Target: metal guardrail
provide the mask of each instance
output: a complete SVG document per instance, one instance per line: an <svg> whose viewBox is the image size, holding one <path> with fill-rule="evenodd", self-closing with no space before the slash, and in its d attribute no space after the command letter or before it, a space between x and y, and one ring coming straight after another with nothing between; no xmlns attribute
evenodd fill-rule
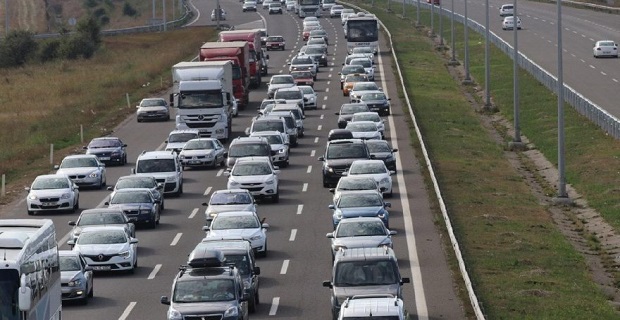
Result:
<svg viewBox="0 0 620 320"><path fill-rule="evenodd" d="M562 0L562 3L564 3L568 4L573 7L590 9L598 11L602 11L615 14L620 14L620 8L594 4L585 2L574 1L566 0ZM554 3L558 2L554 0L549 0L549 2Z"/></svg>

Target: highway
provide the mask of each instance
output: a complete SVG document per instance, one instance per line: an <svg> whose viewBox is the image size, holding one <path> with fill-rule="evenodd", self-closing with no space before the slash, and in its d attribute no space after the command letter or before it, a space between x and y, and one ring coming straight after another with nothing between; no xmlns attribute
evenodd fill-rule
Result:
<svg viewBox="0 0 620 320"><path fill-rule="evenodd" d="M620 64L618 59L603 58L596 59L591 55L595 41L608 39L620 43L620 16L591 10L562 6L562 20L563 74L565 83L616 117L620 119L620 106L617 102L620 89ZM557 12L555 4L532 1L519 1L517 11L522 21L522 30L518 30L518 46L520 52L557 77ZM489 29L509 43L513 44L513 30L502 30L502 19L499 15L499 9L502 4L512 4L513 1L489 0L490 7ZM468 17L484 26L485 22L485 0L468 0ZM455 13L464 14L464 0L454 0ZM449 42L449 16L444 21L447 40ZM451 1L442 0L444 9L450 9ZM438 30L438 20L436 16L434 30ZM480 83L484 83L484 79L475 79ZM462 39L463 34L455 35Z"/></svg>
<svg viewBox="0 0 620 320"><path fill-rule="evenodd" d="M280 204L259 203L258 212L270 225L268 232L268 257L259 259L257 264L261 268L260 285L260 304L256 313L249 316L253 319L330 319L330 292L320 284L331 277L331 259L329 241L324 235L331 231L331 212L327 207L333 195L321 186L321 163L317 159L324 150L327 132L336 126L336 113L342 103L348 102L339 89L338 73L345 54L346 45L339 19L321 18L321 23L330 35L330 66L321 68L315 88L319 95L319 109L306 112L306 136L300 140L299 147L291 149L291 165L281 170ZM407 122L397 95L397 83L390 69L391 59L384 39L378 59L379 69L376 79L392 99L392 116L385 118L388 125L386 136L394 148L399 148L394 194L390 211L390 226L399 233L394 238L394 246L403 276L410 277L412 283L404 285L404 298L407 310L421 319L464 319L462 303L456 295L453 276L448 267L442 243L431 208L435 201L426 189L416 155L410 145ZM137 232L139 266L134 274L97 274L95 278L94 297L86 306L65 304L63 310L63 319L164 319L167 308L158 301L162 295L170 295L171 285L180 265L186 262L187 255L204 236L204 208L201 203L206 202L211 191L227 187L222 168L203 170L188 170L184 172L184 194L179 198L167 198L160 225L152 230L139 228ZM270 51L270 75L288 72L286 63L301 46L301 19L288 13L271 17L263 8L256 13L243 13L237 0L221 0L221 5L228 13L226 24L240 26L252 26L266 21L269 34L282 34L287 41L287 50L282 52ZM128 164L120 167L108 167L107 180L110 186L121 176L130 174L130 170L141 150L161 149L168 134L174 127L174 122L137 123L134 115L115 128L114 135L122 138L128 145ZM232 121L234 136L240 136L249 125L259 103L266 95L265 76L262 86L250 94L251 105ZM63 249L67 249L68 221L77 219L77 213L39 215L54 220ZM81 209L101 207L110 192L102 190L81 190ZM215 3L202 1L193 4L200 13L192 26L213 25L209 17ZM3 207L2 218L26 218L25 201Z"/></svg>

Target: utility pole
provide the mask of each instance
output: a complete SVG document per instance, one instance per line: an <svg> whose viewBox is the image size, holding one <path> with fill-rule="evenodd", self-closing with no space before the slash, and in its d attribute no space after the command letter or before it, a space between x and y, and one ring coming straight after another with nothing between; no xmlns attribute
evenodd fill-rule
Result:
<svg viewBox="0 0 620 320"><path fill-rule="evenodd" d="M557 85L558 125L558 169L559 173L558 190L558 200L566 202L566 200L570 201L567 194L566 190L564 149L565 145L564 136L564 118L563 95L564 90L563 75L562 29L561 7L561 1L557 1L557 60L558 67Z"/></svg>
<svg viewBox="0 0 620 320"><path fill-rule="evenodd" d="M490 98L490 50L489 45L490 39L489 22L490 18L489 9L489 0L486 0L485 9L485 102L484 106L488 109L491 105ZM516 0L513 1L516 3Z"/></svg>
<svg viewBox="0 0 620 320"><path fill-rule="evenodd" d="M465 21L464 26L464 59L465 77L463 81L463 84L471 84L472 82L470 75L469 64L469 42L468 31L469 27L467 9L467 0L465 0L464 3L465 4L464 9L464 17Z"/></svg>
<svg viewBox="0 0 620 320"><path fill-rule="evenodd" d="M10 17L8 4L8 0L5 0L5 35L8 35L10 27Z"/></svg>
<svg viewBox="0 0 620 320"><path fill-rule="evenodd" d="M459 63L456 59L456 53L454 29L454 0L451 0L451 19L450 23L451 33L451 58L449 62L448 63L453 66L460 64Z"/></svg>
<svg viewBox="0 0 620 320"><path fill-rule="evenodd" d="M163 8L163 30L164 32L167 31L167 27L166 10L166 0L162 0Z"/></svg>

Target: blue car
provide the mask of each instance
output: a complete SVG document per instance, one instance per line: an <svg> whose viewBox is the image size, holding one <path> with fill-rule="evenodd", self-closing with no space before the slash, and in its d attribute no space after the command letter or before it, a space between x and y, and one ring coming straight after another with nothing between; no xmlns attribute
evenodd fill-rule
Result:
<svg viewBox="0 0 620 320"><path fill-rule="evenodd" d="M389 226L389 213L386 208L392 207L389 202L384 202L382 194L380 192L372 190L365 190L361 191L350 191L342 192L339 198L335 204L329 205L329 208L333 210L333 226L335 230L339 223L343 219L358 217L377 217L381 219L387 229Z"/></svg>

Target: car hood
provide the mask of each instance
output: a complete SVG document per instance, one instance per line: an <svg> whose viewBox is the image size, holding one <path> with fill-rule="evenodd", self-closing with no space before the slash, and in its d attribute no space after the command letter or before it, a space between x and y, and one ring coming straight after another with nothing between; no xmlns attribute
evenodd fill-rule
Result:
<svg viewBox="0 0 620 320"><path fill-rule="evenodd" d="M274 178L274 175L255 175L251 176L232 176L229 178L236 182L241 183L253 183L266 182L266 181Z"/></svg>
<svg viewBox="0 0 620 320"><path fill-rule="evenodd" d="M252 204L230 204L228 205L211 205L205 210L205 214L207 215L214 214L221 212L225 212L246 211L251 211L256 212L256 207Z"/></svg>
<svg viewBox="0 0 620 320"><path fill-rule="evenodd" d="M199 314L206 313L204 314L215 313L223 313L231 307L236 306L236 301L225 301L221 302L207 302L185 303L174 303L173 308L183 314Z"/></svg>
<svg viewBox="0 0 620 320"><path fill-rule="evenodd" d="M63 283L67 283L72 280L80 277L76 277L82 272L79 270L77 271L61 271L61 282Z"/></svg>
<svg viewBox="0 0 620 320"><path fill-rule="evenodd" d="M332 159L326 160L326 164L331 167L349 167L352 163L353 161L361 159L366 159L364 158L348 158L346 159Z"/></svg>
<svg viewBox="0 0 620 320"><path fill-rule="evenodd" d="M270 84L268 88L268 90L274 90L282 88L286 88L294 86L294 83L287 83L285 84Z"/></svg>
<svg viewBox="0 0 620 320"><path fill-rule="evenodd" d="M376 216L383 211L383 207L379 206L374 206L372 207L359 207L343 208L339 208L339 212L341 213L344 218L359 217L363 217Z"/></svg>
<svg viewBox="0 0 620 320"><path fill-rule="evenodd" d="M253 236L257 235L261 233L260 229L253 228L249 229L235 229L215 230L211 230L207 236L207 238L228 239L235 239L239 238L248 239Z"/></svg>
<svg viewBox="0 0 620 320"><path fill-rule="evenodd" d="M142 111L146 112L151 111L167 111L167 108L163 106L150 106L146 107L140 107L138 110L139 112Z"/></svg>
<svg viewBox="0 0 620 320"><path fill-rule="evenodd" d="M204 149L202 150L198 149L196 150L182 150L180 153L180 155L187 157L200 156L206 156L215 154L213 149Z"/></svg>
<svg viewBox="0 0 620 320"><path fill-rule="evenodd" d="M69 190L71 189L45 189L41 190L31 190L30 193L31 194L35 195L40 198L43 197L60 197L64 194L72 192Z"/></svg>
<svg viewBox="0 0 620 320"><path fill-rule="evenodd" d="M108 153L116 151L118 151L121 149L118 147L106 147L102 148L91 148L87 149L86 154L95 154Z"/></svg>
<svg viewBox="0 0 620 320"><path fill-rule="evenodd" d="M92 244L84 245L76 244L73 250L77 250L84 255L99 255L97 254L111 255L119 253L125 251L129 250L129 244L125 243L121 243L119 244Z"/></svg>
<svg viewBox="0 0 620 320"><path fill-rule="evenodd" d="M380 133L378 131L370 132L359 132L353 131L352 134L354 138L369 138L376 137L380 136Z"/></svg>
<svg viewBox="0 0 620 320"><path fill-rule="evenodd" d="M180 150L181 149L185 146L186 142L169 142L166 146L166 150L176 149Z"/></svg>
<svg viewBox="0 0 620 320"><path fill-rule="evenodd" d="M384 241L389 237L385 235L379 235L377 236L368 236L346 237L336 238L333 242L332 246L344 246L348 248L356 248L373 247L377 247Z"/></svg>
<svg viewBox="0 0 620 320"><path fill-rule="evenodd" d="M371 154L375 156L375 159L385 159L391 156L391 153L389 152L372 152Z"/></svg>
<svg viewBox="0 0 620 320"><path fill-rule="evenodd" d="M341 304L344 299L357 295L382 294L391 294L395 296L399 296L399 284L394 284L390 285L366 286L337 287L334 287L334 294L338 299Z"/></svg>
<svg viewBox="0 0 620 320"><path fill-rule="evenodd" d="M57 170L56 174L73 175L87 175L93 172L95 172L99 171L97 167L80 167L76 168L68 168L62 169L62 168Z"/></svg>

